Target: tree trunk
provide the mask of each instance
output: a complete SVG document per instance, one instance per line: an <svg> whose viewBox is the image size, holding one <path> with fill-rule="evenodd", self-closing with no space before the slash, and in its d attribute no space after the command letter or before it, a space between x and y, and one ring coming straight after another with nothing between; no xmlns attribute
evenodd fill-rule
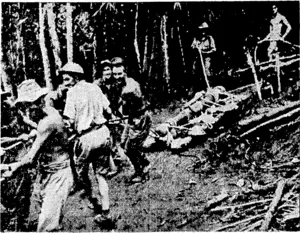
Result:
<svg viewBox="0 0 300 233"><path fill-rule="evenodd" d="M167 16L165 15L163 15L161 19L161 33L162 45L164 60L163 58L164 66L163 77L164 77L166 84L168 94L169 92L170 79L169 64L168 48L167 37L167 32L166 28L167 20Z"/></svg>
<svg viewBox="0 0 300 233"><path fill-rule="evenodd" d="M3 61L2 59L1 64L0 70L1 72L1 91L3 86L4 91L11 92L12 94L12 87L10 77L7 75L6 70L6 66L4 62ZM2 53L1 56L3 56Z"/></svg>
<svg viewBox="0 0 300 233"><path fill-rule="evenodd" d="M44 76L47 88L48 87L51 91L53 88L53 87L51 79L50 65L45 42L45 37L44 33L45 27L44 23L45 19L45 10L42 4L43 3L39 3L39 24L40 28L39 35L39 42L41 50L43 64L44 72Z"/></svg>
<svg viewBox="0 0 300 233"><path fill-rule="evenodd" d="M148 37L149 31L148 33L148 28L146 28L145 33L145 37L144 52L143 61L142 72L145 73L148 69L148 61L147 63L148 59L148 39L149 35ZM148 17L149 15L149 10L147 10L147 15ZM147 18L148 22L149 20L150 22L149 17Z"/></svg>
<svg viewBox="0 0 300 233"><path fill-rule="evenodd" d="M69 2L68 4L67 2L66 10L67 8L66 15L66 21L67 33L66 37L67 43L67 54L68 62L73 62L73 37L72 26L73 28L72 19L72 7Z"/></svg>
<svg viewBox="0 0 300 233"><path fill-rule="evenodd" d="M47 6L47 15L49 28L49 32L51 40L51 46L53 49L53 53L55 61L55 65L56 75L58 75L58 73L62 65L62 63L60 57L60 48L59 39L56 31L55 16L54 12L53 11L53 4L55 3L48 3Z"/></svg>
<svg viewBox="0 0 300 233"><path fill-rule="evenodd" d="M18 10L16 22L17 23L16 28L17 42L16 46L17 46L16 66L16 70L22 70L23 76L24 74L24 79L27 79L26 75L25 64L25 55L23 39L22 35L22 22L19 22L22 20L20 16L20 12L22 11L20 3L18 3Z"/></svg>
<svg viewBox="0 0 300 233"><path fill-rule="evenodd" d="M145 34L145 41L144 50L143 65L142 71L143 73L147 71L146 70L148 69L148 61L147 63L148 55L148 31L146 31Z"/></svg>
<svg viewBox="0 0 300 233"><path fill-rule="evenodd" d="M106 57L108 54L108 39L107 39L108 37L107 32L108 32L107 28L109 27L107 27L108 21L108 13L106 12L104 12L103 27L102 36L103 34L103 49L102 49L104 56L102 57Z"/></svg>
<svg viewBox="0 0 300 233"><path fill-rule="evenodd" d="M135 27L134 32L135 30L134 45L137 58L139 73L141 73L141 60L140 53L138 45L138 37L137 33L138 25L138 3L136 3L136 7L135 22Z"/></svg>
<svg viewBox="0 0 300 233"><path fill-rule="evenodd" d="M24 75L24 79L27 80L26 64L25 53L24 44L24 40L22 36L20 36L21 51L22 61L22 68ZM20 31L22 32L22 25Z"/></svg>
<svg viewBox="0 0 300 233"><path fill-rule="evenodd" d="M182 61L184 75L186 75L187 71L186 73L186 65L184 53L182 41L180 33L180 28L181 27L177 26L178 38L180 48Z"/></svg>
<svg viewBox="0 0 300 233"><path fill-rule="evenodd" d="M93 55L94 59L93 66L93 71L92 73L93 79L94 81L97 77L96 78L97 72L97 65L98 61L97 50L97 34L95 29L93 37ZM98 28L97 26L96 28Z"/></svg>
<svg viewBox="0 0 300 233"><path fill-rule="evenodd" d="M155 45L156 41L155 40L155 36L152 36L152 44L150 53L151 53L149 60L148 58L149 62L148 77L151 78L152 78L152 74L153 66L155 64L153 64L155 53Z"/></svg>

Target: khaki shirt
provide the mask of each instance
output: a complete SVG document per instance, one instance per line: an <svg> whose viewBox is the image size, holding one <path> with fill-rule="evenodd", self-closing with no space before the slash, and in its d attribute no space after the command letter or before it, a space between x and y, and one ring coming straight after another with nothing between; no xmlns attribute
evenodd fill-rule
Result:
<svg viewBox="0 0 300 233"><path fill-rule="evenodd" d="M64 112L64 115L74 121L77 132L80 133L84 130L88 129L94 125L98 125L102 124L106 122L106 120L103 115L103 111L109 108L109 101L98 86L94 84L88 83L85 81L80 81L73 87L68 91L67 95L66 104Z"/></svg>

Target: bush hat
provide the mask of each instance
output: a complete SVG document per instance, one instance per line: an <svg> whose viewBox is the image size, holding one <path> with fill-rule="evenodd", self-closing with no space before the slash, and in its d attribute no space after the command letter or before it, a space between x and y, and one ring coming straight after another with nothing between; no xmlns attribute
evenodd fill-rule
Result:
<svg viewBox="0 0 300 233"><path fill-rule="evenodd" d="M33 102L40 98L42 96L48 93L50 89L46 88L41 88L33 79L29 79L22 82L18 87L18 97L16 101L15 100L15 104L22 102Z"/></svg>

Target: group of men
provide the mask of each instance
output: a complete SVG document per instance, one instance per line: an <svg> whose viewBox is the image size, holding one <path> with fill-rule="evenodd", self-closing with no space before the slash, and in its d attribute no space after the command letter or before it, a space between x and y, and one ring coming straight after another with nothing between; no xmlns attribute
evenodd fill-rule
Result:
<svg viewBox="0 0 300 233"><path fill-rule="evenodd" d="M101 62L102 77L91 83L86 82L83 69L79 64L70 62L63 66L60 71L62 83L57 90L49 92L47 88L42 88L33 80L26 80L18 86L18 98L14 104L19 106L26 105L31 115L36 116L37 127L30 136L35 138L30 150L21 160L10 164L2 164L0 169L4 172L3 177L11 177L21 167L38 162L39 166L42 202L38 223L38 231L50 231L59 230L61 226L62 212L68 196L73 193L80 192L80 197L89 199L96 214L95 221L99 223L111 222L109 196L109 190L107 178L113 176L118 170L114 158L124 159L124 155L128 157L135 170L131 182L141 182L147 173L150 164L142 150L142 144L148 135L152 123L151 116L145 105L140 86L134 79L127 77L123 58L115 57L111 61L107 60ZM100 198L92 194L92 185L88 175L91 163L98 186ZM123 128L119 140L111 136L111 122L122 122Z"/></svg>
<svg viewBox="0 0 300 233"><path fill-rule="evenodd" d="M193 72L195 73L197 67L201 67L205 77L206 76L211 79L214 73L212 69L212 63L213 57L216 51L216 46L214 38L210 35L209 30L209 25L204 21L198 28L191 47L198 49L200 57L198 55L193 64ZM270 20L269 31L266 37L258 42L258 44L268 41L269 45L267 50L268 60L274 59L276 53L278 53L278 41L284 41L287 36L291 30L291 26L286 17L279 13L277 5L272 5L272 16ZM205 87L206 85L203 81L200 85ZM199 60L201 62L199 65Z"/></svg>
<svg viewBox="0 0 300 233"><path fill-rule="evenodd" d="M21 167L39 162L41 176L41 195L43 199L38 224L38 231L52 231L60 229L63 208L70 193L81 192L81 196L90 200L96 213L95 221L100 223L110 220L109 188L107 181L107 177L115 175L119 169L115 163L117 158L123 160L126 153L135 170L131 182L141 182L149 168L149 162L142 150L142 145L149 133L152 122L150 114L147 110L140 86L134 79L127 77L126 67L122 58L116 57L111 60L105 60L101 62L102 77L91 83L86 82L84 72L80 65L72 62L68 63L61 68L60 73L62 83L55 92L42 88L33 80L26 80L18 86L18 98L14 104L20 106L20 109L25 109L26 113L22 113L23 120L34 129L26 138L23 134L22 138L26 140L30 137L36 137L30 150L21 160L10 164L1 164L1 171L4 171L3 177L9 178ZM199 49L202 60L203 69L207 76L211 76L211 54L216 51L214 39L207 32L208 26L206 22L200 26L201 34L200 38L195 38L192 46ZM263 40L271 40L268 52L269 58L277 46L276 41L285 38L291 28L285 17L277 12L277 7L273 6L273 17L271 21L270 34ZM91 182L89 178L89 169L91 163L99 188L100 198L93 196ZM112 122L123 123L122 132L114 131L110 124ZM282 24L287 27L285 34L281 35ZM97 203L101 198L101 204ZM34 119L29 118L34 115Z"/></svg>

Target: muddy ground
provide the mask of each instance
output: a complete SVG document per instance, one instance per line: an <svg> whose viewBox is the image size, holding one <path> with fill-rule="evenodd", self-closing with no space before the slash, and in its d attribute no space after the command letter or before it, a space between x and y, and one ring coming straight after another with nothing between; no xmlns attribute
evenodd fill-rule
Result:
<svg viewBox="0 0 300 233"><path fill-rule="evenodd" d="M284 128L279 131L264 137L254 137L246 158L243 149L235 153L239 158L224 159L217 162L206 157L211 155L206 150L211 147L212 140L208 140L185 151L176 153L166 150L158 152L146 153L152 165L149 178L146 182L133 185L129 183L129 179L133 172L133 168L129 164L115 177L109 180L112 216L115 221L114 231L209 231L222 226L221 216L204 213L200 211L208 201L225 190L231 194L240 188L236 184L241 178L246 181L271 180L288 174L264 171L261 167L271 161L275 163L280 160L299 156L299 145L300 133L299 124L293 127ZM63 222L63 231L106 231L105 227L97 225L93 222L94 212L88 206L87 200L83 200L76 194L68 199ZM170 107L154 114L154 124L160 123L176 112ZM38 212L32 206L30 220L33 224ZM96 190L94 179L94 192ZM219 141L218 137L214 141Z"/></svg>

